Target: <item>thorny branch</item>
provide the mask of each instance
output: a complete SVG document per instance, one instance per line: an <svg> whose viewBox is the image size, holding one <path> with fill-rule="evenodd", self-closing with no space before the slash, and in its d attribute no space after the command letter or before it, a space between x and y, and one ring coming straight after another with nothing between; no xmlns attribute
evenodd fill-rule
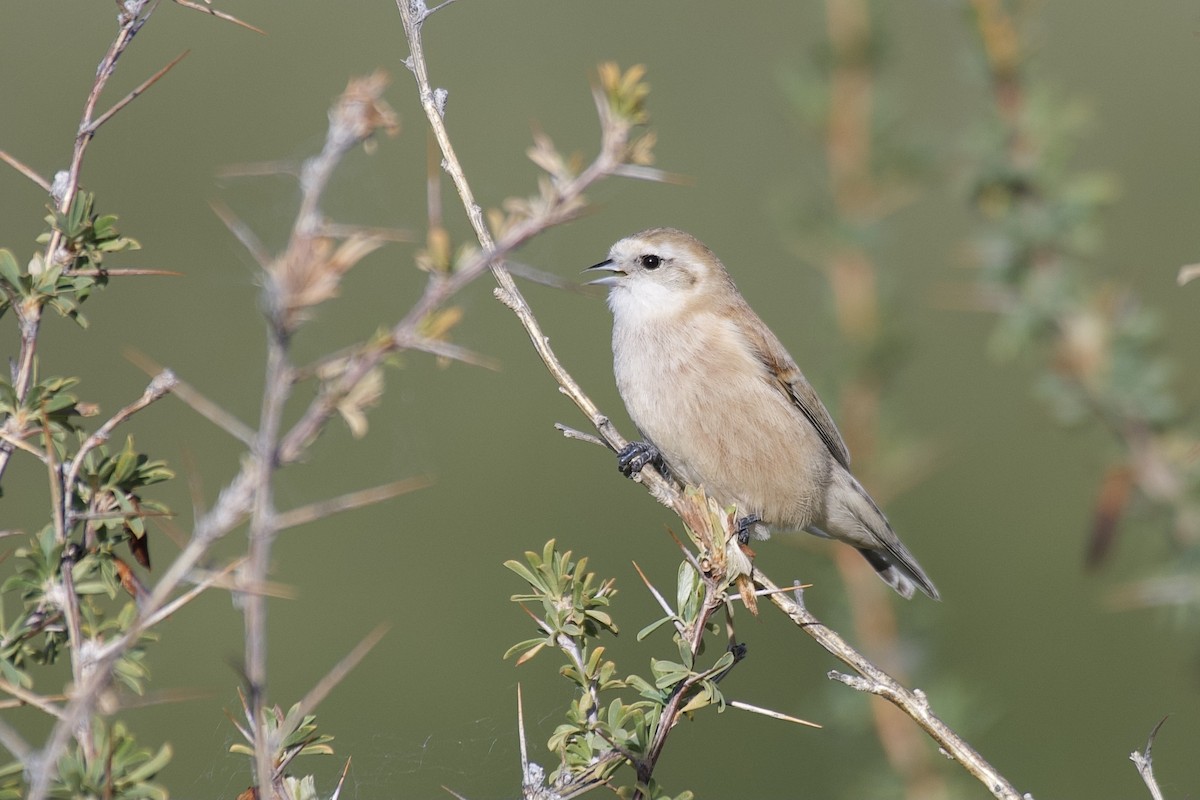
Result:
<svg viewBox="0 0 1200 800"><path fill-rule="evenodd" d="M55 207L64 214L69 210L79 190L79 179L85 153L97 127L93 117L98 99L115 69L116 63L158 5L154 0L133 0L120 6L118 31L97 68L95 79L87 97L76 135L68 169L55 175L50 190ZM41 319L41 308L38 304L17 309L21 334L19 355L13 369L13 390L18 402L24 403L33 383L36 348ZM41 259L43 268L59 263L69 256L61 251L62 236L60 231L54 229ZM8 441L0 441L0 479L4 475L13 451ZM4 424L10 429L12 418Z"/></svg>
<svg viewBox="0 0 1200 800"><path fill-rule="evenodd" d="M422 25L432 12L426 9L422 0L397 0L410 50L407 62L416 79L422 106L442 153L444 168L453 181L475 234L488 257L480 260L471 268L480 270L490 267L498 285L496 296L515 313L528 334L536 351L562 390L591 422L611 449L618 450L627 443L558 361L534 317L532 311L502 260L510 251L549 224L532 225L529 221L502 236L500 242L494 241L452 145L445 122L445 93L434 89L430 81L423 48ZM621 173L623 151L628 143L630 124L605 112L604 98L597 96L597 104L603 124L601 152L585 170L559 190L562 213L567 214L588 187L603 177Z"/></svg>
<svg viewBox="0 0 1200 800"><path fill-rule="evenodd" d="M1006 800L1032 800L1031 795L1022 795L965 741L933 714L923 693L908 690L870 662L841 637L810 614L798 598L789 598L757 568L753 570L753 583L768 592L773 602L826 650L854 669L861 678L844 680L849 686L878 695L894 704L917 723L951 757L985 785L994 796ZM422 0L397 0L410 50L408 64L416 79L422 105L442 152L444 168L452 178L476 234L485 251L492 251L492 240L454 150L445 125L444 112L445 94L432 89L423 50L421 27L430 14ZM537 352L563 392L591 422L607 446L615 452L628 443L557 359L532 311L499 260L502 253L493 255L491 267L498 284L497 297L512 309L527 332ZM677 512L692 531L708 530L709 523L674 485L649 466L637 478L657 501ZM831 678L842 679L841 673L831 673ZM603 160L604 152L592 168Z"/></svg>
<svg viewBox="0 0 1200 800"><path fill-rule="evenodd" d="M197 519L190 538L155 586L140 600L137 617L125 632L89 648L80 647L79 635L72 635L72 653L75 669L75 687L43 749L25 760L31 776L30 799L47 797L60 755L93 714L112 682L115 664L148 628L222 576L202 575L196 569L213 543L250 518L250 555L243 565L237 585L247 599L247 679L251 689L252 726L259 756L257 768L261 786L274 786L271 758L286 730L269 737L264 720L265 654L265 616L260 587L266 584L270 542L282 523L291 524L359 505L367 500L393 495L407 487L399 485L281 515L274 511L270 489L273 472L287 462L278 456L282 408L295 381L285 352L302 307L320 302L336 291L336 279L371 248L361 245L347 249L345 245L330 257L322 239L311 231L318 215L316 197L324 190L330 170L347 152L385 126L387 116L379 99L385 81L378 76L352 83L331 117L330 145L307 167L303 208L287 252L267 266L267 310L271 321L266 383L258 431L248 436L251 451L239 474L221 492L213 508ZM64 469L69 479L74 479L87 452L102 443L116 426L178 385L169 370L154 379L141 398L117 413L83 444L74 460ZM58 529L66 530L66 492L59 492L56 516ZM198 587L175 598L179 586L194 581ZM59 469L50 458L48 468Z"/></svg>

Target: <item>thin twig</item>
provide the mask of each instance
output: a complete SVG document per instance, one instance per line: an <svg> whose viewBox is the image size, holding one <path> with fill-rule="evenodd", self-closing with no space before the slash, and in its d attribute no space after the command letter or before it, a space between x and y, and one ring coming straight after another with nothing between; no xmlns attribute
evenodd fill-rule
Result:
<svg viewBox="0 0 1200 800"><path fill-rule="evenodd" d="M19 160L4 150L0 150L0 159L22 174L48 193L51 193L51 183L30 167Z"/></svg>
<svg viewBox="0 0 1200 800"><path fill-rule="evenodd" d="M88 134L92 135L106 122L160 79L191 52L185 49L181 54L136 87L124 97L88 125Z"/></svg>
<svg viewBox="0 0 1200 800"><path fill-rule="evenodd" d="M442 340L425 337L415 338L408 339L408 348L456 361L498 372L501 368L501 362L496 358L478 353L466 347Z"/></svg>
<svg viewBox="0 0 1200 800"><path fill-rule="evenodd" d="M674 618L676 628L683 634L683 623L678 618L677 614L670 606L664 597L650 581L635 560L632 563L636 571L649 591L656 600L665 614Z"/></svg>
<svg viewBox="0 0 1200 800"><path fill-rule="evenodd" d="M206 4L195 3L190 0L174 0L175 4L191 9L222 19L262 35L266 35L265 31L238 18L228 13L217 10Z"/></svg>
<svg viewBox="0 0 1200 800"><path fill-rule="evenodd" d="M225 205L217 201L210 201L210 207L227 228L246 249L262 269L267 269L273 261L273 256L262 243L254 232L246 225Z"/></svg>
<svg viewBox="0 0 1200 800"><path fill-rule="evenodd" d="M586 442L604 447L608 447L607 443L594 434L581 431L561 423L554 423L555 429L561 432L565 438L577 440Z"/></svg>
<svg viewBox="0 0 1200 800"><path fill-rule="evenodd" d="M24 740L17 731L2 720L0 720L0 744L8 750L16 760L24 764L31 764L34 760L34 754L32 749Z"/></svg>
<svg viewBox="0 0 1200 800"><path fill-rule="evenodd" d="M9 694L23 703L32 706L57 719L63 719L63 712L61 708L48 701L48 699L36 693L25 689L4 679L0 679L0 690Z"/></svg>
<svg viewBox="0 0 1200 800"><path fill-rule="evenodd" d="M229 164L216 169L215 175L219 178L260 177L268 176L286 175L299 178L301 167L300 163L293 160L275 160L269 161Z"/></svg>
<svg viewBox="0 0 1200 800"><path fill-rule="evenodd" d="M347 239L355 236L395 243L409 243L417 240L416 236L411 230L386 227L344 224L327 222L319 231L319 235L342 239Z"/></svg>
<svg viewBox="0 0 1200 800"><path fill-rule="evenodd" d="M223 582L233 571L244 563L244 559L236 559L220 571L211 573L196 581L193 587L157 609L154 613L147 615L143 623L144 628L153 627L169 617L194 599L207 589L214 586L221 586Z"/></svg>
<svg viewBox="0 0 1200 800"><path fill-rule="evenodd" d="M166 270L138 268L118 268L116 269L90 269L72 270L70 274L76 276L101 277L160 276L183 277L184 273Z"/></svg>
<svg viewBox="0 0 1200 800"><path fill-rule="evenodd" d="M278 512L275 520L278 531L306 524L342 512L370 505L433 485L432 478L422 476L399 480L385 485L355 491L333 498L308 504L285 512Z"/></svg>
<svg viewBox="0 0 1200 800"><path fill-rule="evenodd" d="M65 497L73 496L74 488L80 470L88 453L108 440L115 428L135 414L163 397L174 389L178 381L173 372L169 370L163 370L154 377L139 398L121 409L85 440L71 461L64 484Z"/></svg>
<svg viewBox="0 0 1200 800"><path fill-rule="evenodd" d="M47 453L37 448L25 441L16 437L4 430L0 430L0 440L13 447L24 451L33 456L43 463L48 463L49 457Z"/></svg>
<svg viewBox="0 0 1200 800"><path fill-rule="evenodd" d="M295 728L304 717L312 713L316 708L328 695L361 661L379 642L387 632L388 627L385 623L376 627L365 637L313 686L288 714L283 725L279 726L280 735ZM283 741L272 743L277 747L282 746Z"/></svg>
<svg viewBox="0 0 1200 800"><path fill-rule="evenodd" d="M254 437L254 430L198 391L188 383L176 377L175 383L172 389L172 394L206 419L248 447L252 444ZM124 356L144 371L151 374L160 372L163 368L147 356L135 350L128 349L124 352Z"/></svg>

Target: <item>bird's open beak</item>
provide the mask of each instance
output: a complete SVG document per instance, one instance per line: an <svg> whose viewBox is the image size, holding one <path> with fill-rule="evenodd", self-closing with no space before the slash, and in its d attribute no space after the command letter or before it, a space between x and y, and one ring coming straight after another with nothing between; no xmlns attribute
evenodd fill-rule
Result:
<svg viewBox="0 0 1200 800"><path fill-rule="evenodd" d="M588 285L595 285L614 286L619 284L622 278L626 275L625 271L614 265L613 261L609 259L587 268L584 272L590 272L596 270L602 270L611 272L615 274L595 279L588 282Z"/></svg>

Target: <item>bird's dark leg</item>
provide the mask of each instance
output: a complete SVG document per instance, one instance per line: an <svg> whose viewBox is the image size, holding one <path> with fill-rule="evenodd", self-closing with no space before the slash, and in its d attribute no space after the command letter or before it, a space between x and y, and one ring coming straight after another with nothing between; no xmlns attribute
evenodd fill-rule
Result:
<svg viewBox="0 0 1200 800"><path fill-rule="evenodd" d="M755 525L762 521L760 517L756 514L751 514L736 520L736 533L739 544L747 545L751 536L751 532Z"/></svg>
<svg viewBox="0 0 1200 800"><path fill-rule="evenodd" d="M631 477L635 473L640 472L642 468L648 464L652 464L661 471L665 471L665 466L660 451L651 443L647 441L634 441L628 443L617 455L619 471L627 477Z"/></svg>

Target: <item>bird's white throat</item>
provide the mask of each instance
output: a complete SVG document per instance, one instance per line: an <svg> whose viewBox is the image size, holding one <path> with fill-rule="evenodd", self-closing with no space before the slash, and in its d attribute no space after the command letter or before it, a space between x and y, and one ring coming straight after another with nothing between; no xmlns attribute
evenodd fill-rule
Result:
<svg viewBox="0 0 1200 800"><path fill-rule="evenodd" d="M628 278L611 288L607 301L617 324L636 325L655 322L673 316L683 310L688 300L688 294L655 281L642 278Z"/></svg>

